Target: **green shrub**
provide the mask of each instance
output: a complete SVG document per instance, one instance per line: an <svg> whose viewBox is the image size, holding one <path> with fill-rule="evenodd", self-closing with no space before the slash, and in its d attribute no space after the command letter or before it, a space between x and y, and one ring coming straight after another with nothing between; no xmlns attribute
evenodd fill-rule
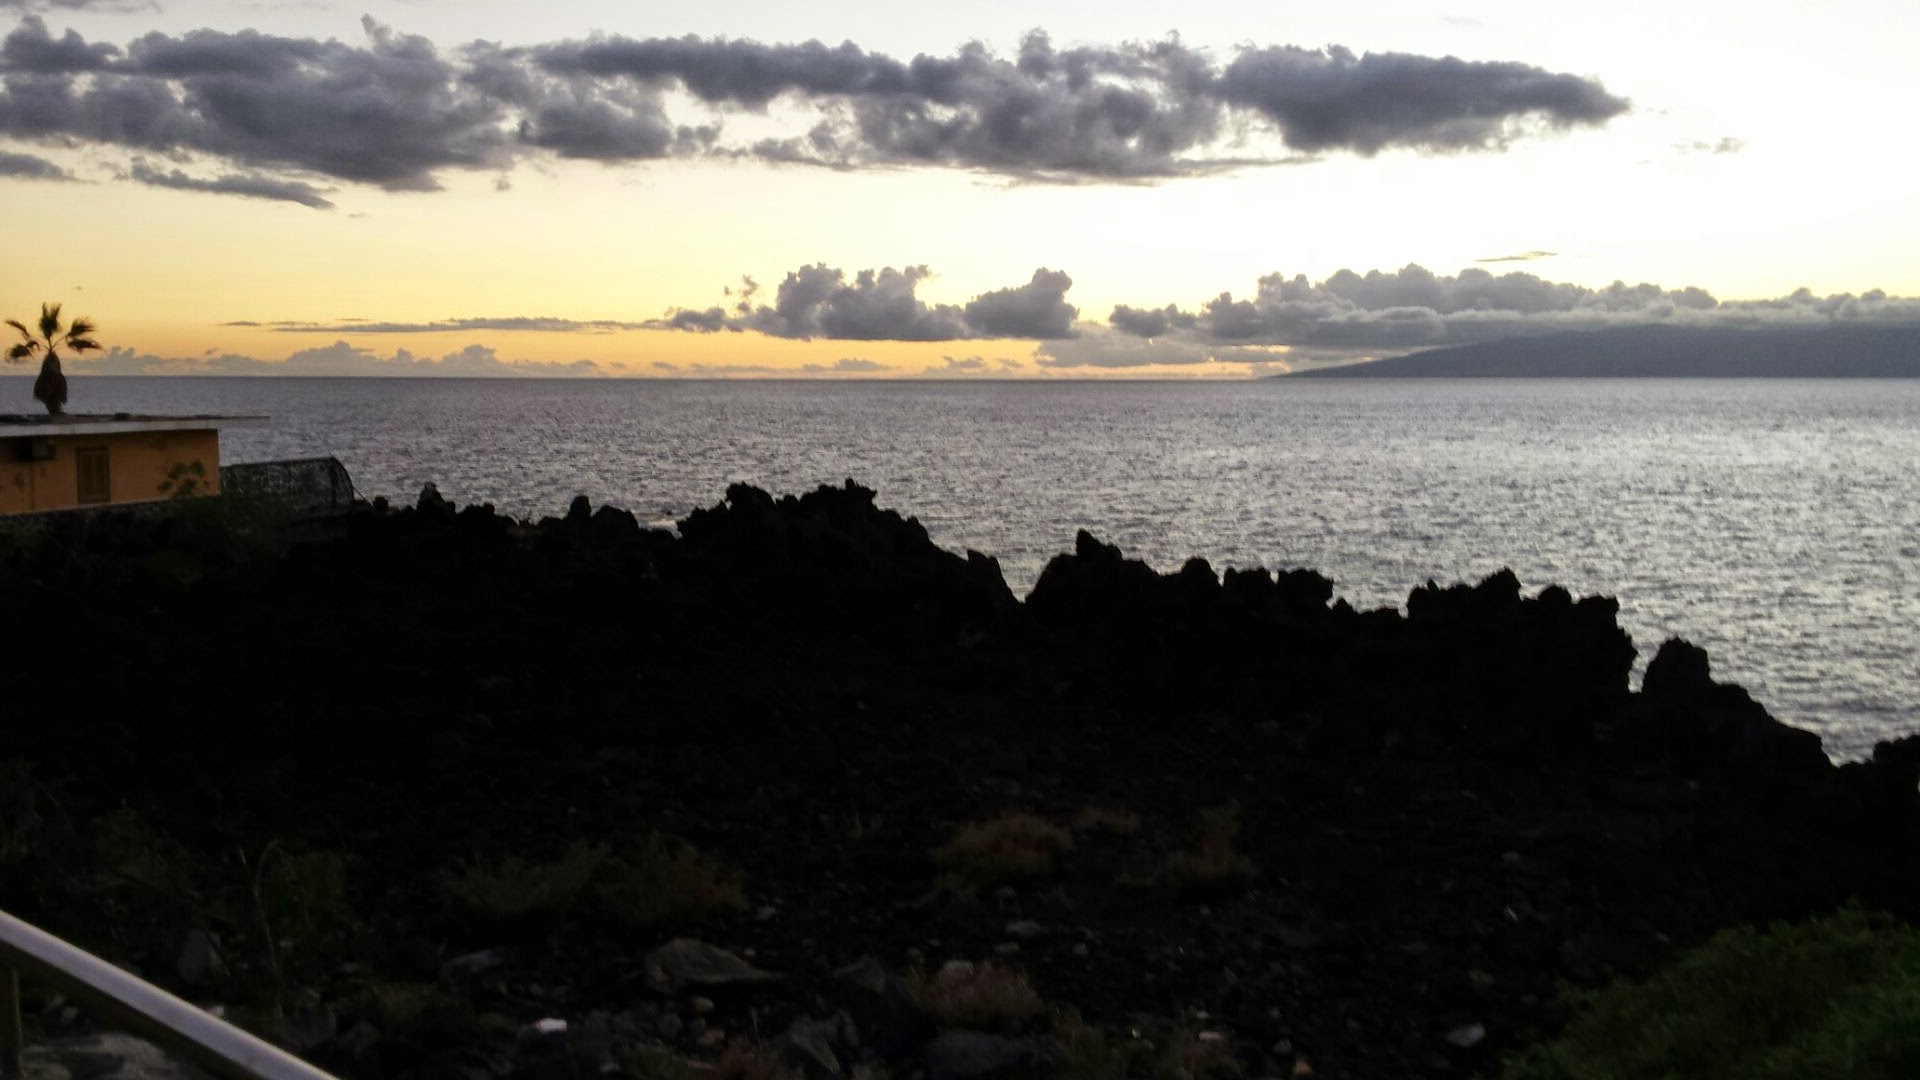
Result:
<svg viewBox="0 0 1920 1080"><path fill-rule="evenodd" d="M29 770L17 763L0 767L0 840L8 848L0 863L0 906L46 931L119 964L171 970L184 935L218 918L217 906L208 899L218 893L221 879L217 862L198 856L136 811L126 808L71 821L46 786L33 780Z"/></svg>
<svg viewBox="0 0 1920 1080"><path fill-rule="evenodd" d="M1506 1080L1606 1080L1647 1077L1777 1080L1816 1078L1890 1080L1920 1076L1920 932L1887 918L1851 908L1804 924L1727 930L1643 983L1624 982L1600 991L1571 993L1576 1016L1559 1038L1513 1057L1506 1065Z"/></svg>
<svg viewBox="0 0 1920 1080"><path fill-rule="evenodd" d="M267 942L270 964L278 971L303 979L333 968L355 953L364 928L348 901L346 858L333 852L291 852L272 843L253 866L252 900L260 934L272 936Z"/></svg>
<svg viewBox="0 0 1920 1080"><path fill-rule="evenodd" d="M263 562L282 557L291 541L294 518L285 506L275 500L238 494L224 494L213 497L191 497L199 492L175 492L158 533L160 541L147 560L148 582L163 588L182 590L192 587L214 568Z"/></svg>
<svg viewBox="0 0 1920 1080"><path fill-rule="evenodd" d="M207 486L207 469L202 461L196 460L192 462L177 462L167 470L166 480L158 486L159 493L171 499L186 499L203 495Z"/></svg>
<svg viewBox="0 0 1920 1080"><path fill-rule="evenodd" d="M191 855L176 839L152 824L136 811L121 808L93 820L89 828L92 851L96 864L106 877L144 892L149 897L183 898L197 891Z"/></svg>
<svg viewBox="0 0 1920 1080"><path fill-rule="evenodd" d="M1046 819L1024 811L1008 811L988 820L962 825L948 842L934 852L934 858L950 883L971 888L988 887L1050 875L1056 868L1058 857L1072 847L1071 834Z"/></svg>

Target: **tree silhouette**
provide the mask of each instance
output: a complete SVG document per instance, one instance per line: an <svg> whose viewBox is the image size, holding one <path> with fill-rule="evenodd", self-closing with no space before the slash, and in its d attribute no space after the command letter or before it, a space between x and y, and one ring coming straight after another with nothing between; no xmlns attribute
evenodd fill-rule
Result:
<svg viewBox="0 0 1920 1080"><path fill-rule="evenodd" d="M33 396L43 404L52 416L63 413L67 397L67 384L57 350L64 347L76 352L100 349L99 345L89 337L97 327L88 317L75 318L63 331L60 323L61 305L43 303L37 326L38 336L19 320L8 319L5 323L18 331L22 339L8 350L7 359L11 362L19 362L44 352L41 369L33 387Z"/></svg>

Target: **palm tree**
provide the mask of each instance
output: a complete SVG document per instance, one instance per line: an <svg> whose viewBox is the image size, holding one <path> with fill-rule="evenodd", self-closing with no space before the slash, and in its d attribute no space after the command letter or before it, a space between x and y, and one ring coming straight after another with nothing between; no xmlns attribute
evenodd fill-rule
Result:
<svg viewBox="0 0 1920 1080"><path fill-rule="evenodd" d="M43 404L52 416L63 413L67 397L67 384L57 350L64 347L76 352L100 349L99 345L88 336L97 328L87 317L76 318L63 330L60 323L61 305L43 303L37 327L38 336L20 321L9 319L5 323L18 331L23 339L8 350L7 361L20 362L44 351L41 370L33 386L33 396Z"/></svg>

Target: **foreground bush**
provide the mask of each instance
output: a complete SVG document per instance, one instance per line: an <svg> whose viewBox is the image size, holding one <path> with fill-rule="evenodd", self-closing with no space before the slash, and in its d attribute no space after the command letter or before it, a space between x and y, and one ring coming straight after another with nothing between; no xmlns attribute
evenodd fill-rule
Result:
<svg viewBox="0 0 1920 1080"><path fill-rule="evenodd" d="M1576 1017L1560 1038L1509 1061L1505 1080L1607 1080L1650 1077L1707 1078L1895 1080L1920 1076L1920 932L1886 917L1849 909L1806 924L1727 930L1644 983L1626 983L1575 997Z"/></svg>
<svg viewBox="0 0 1920 1080"><path fill-rule="evenodd" d="M961 826L948 842L934 852L934 858L950 883L969 888L984 888L1051 875L1056 868L1058 857L1072 847L1071 835L1053 822L1028 812L1007 811L994 818Z"/></svg>
<svg viewBox="0 0 1920 1080"><path fill-rule="evenodd" d="M1192 850L1177 852L1169 862L1170 877L1181 895L1191 898L1221 898L1235 894L1243 888L1253 872L1250 860L1236 850L1235 843L1240 827L1237 807L1229 806L1202 811Z"/></svg>
<svg viewBox="0 0 1920 1080"><path fill-rule="evenodd" d="M652 833L636 846L616 853L606 845L576 842L559 859L535 863L513 856L472 865L447 884L457 906L479 921L500 924L542 920L590 908L626 924L641 928L699 923L719 914L744 908L744 898L736 875L680 840Z"/></svg>
<svg viewBox="0 0 1920 1080"><path fill-rule="evenodd" d="M907 978L908 995L917 1007L942 1026L1014 1033L1043 1012L1045 1006L1024 975L990 964L951 966L931 976L916 969Z"/></svg>

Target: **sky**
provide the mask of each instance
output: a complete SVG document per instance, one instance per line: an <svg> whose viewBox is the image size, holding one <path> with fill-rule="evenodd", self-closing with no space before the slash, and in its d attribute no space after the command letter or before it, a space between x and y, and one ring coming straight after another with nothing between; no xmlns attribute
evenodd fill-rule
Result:
<svg viewBox="0 0 1920 1080"><path fill-rule="evenodd" d="M1920 182L1907 130L1920 102L1920 23L1909 0L1571 5L1469 0L1442 7L1376 0L1324 4L981 1L916 8L870 2L613 5L566 0L0 0L0 180L10 258L0 262L0 309L30 323L44 301L97 321L104 350L69 372L657 377L1246 377L1494 338L1638 323L1753 326L1920 321Z"/></svg>

